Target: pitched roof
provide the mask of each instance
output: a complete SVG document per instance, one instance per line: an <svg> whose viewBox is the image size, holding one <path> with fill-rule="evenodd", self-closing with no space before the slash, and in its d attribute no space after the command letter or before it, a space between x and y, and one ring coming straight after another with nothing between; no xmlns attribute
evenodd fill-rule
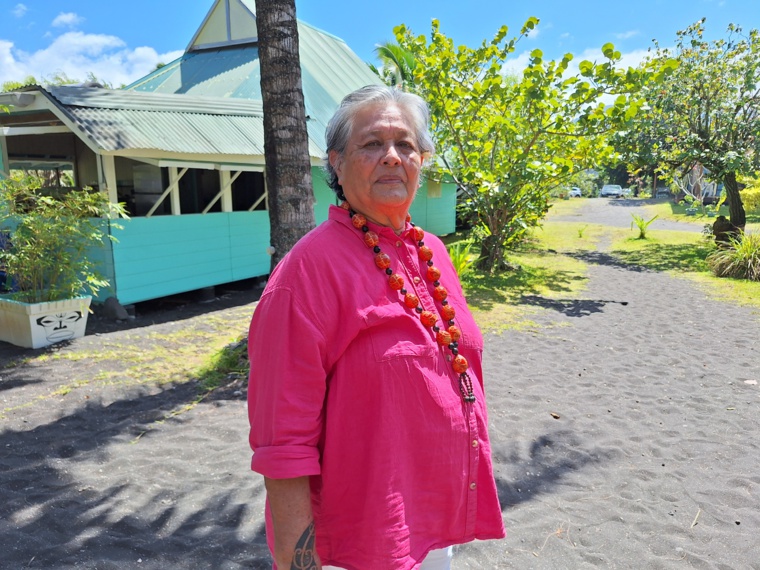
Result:
<svg viewBox="0 0 760 570"><path fill-rule="evenodd" d="M27 92L38 91L53 104L54 111L100 149L108 153L119 154L126 150L153 150L181 154L238 155L263 156L263 114L260 102L239 99L233 100L211 97L199 97L183 95L146 93L77 86L42 87L34 86L26 88ZM311 157L322 157L322 145L310 139L309 150Z"/></svg>

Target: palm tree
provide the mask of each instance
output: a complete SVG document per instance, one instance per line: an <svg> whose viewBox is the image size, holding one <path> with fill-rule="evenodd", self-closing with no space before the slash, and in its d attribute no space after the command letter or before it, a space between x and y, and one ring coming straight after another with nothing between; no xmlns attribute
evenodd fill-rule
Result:
<svg viewBox="0 0 760 570"><path fill-rule="evenodd" d="M263 109L264 113L264 138L267 188L269 197L270 241L274 249L271 265L272 269L303 235L315 227L314 208L305 108L302 87L295 0L256 0L256 9Z"/></svg>
<svg viewBox="0 0 760 570"><path fill-rule="evenodd" d="M412 53L397 44L387 42L383 44L378 44L375 49L375 53L382 63L381 69L378 69L374 66L370 66L387 85L396 87L403 90L408 90L408 88L414 84L414 73L416 66L416 59Z"/></svg>

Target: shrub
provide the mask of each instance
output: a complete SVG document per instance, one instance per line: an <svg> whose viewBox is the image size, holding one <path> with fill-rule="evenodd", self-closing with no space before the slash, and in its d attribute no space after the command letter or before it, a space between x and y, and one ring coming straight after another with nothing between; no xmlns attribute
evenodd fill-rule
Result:
<svg viewBox="0 0 760 570"><path fill-rule="evenodd" d="M744 234L739 238L731 238L729 247L719 249L708 255L707 262L715 275L721 277L730 277L755 281L760 281L760 234Z"/></svg>
<svg viewBox="0 0 760 570"><path fill-rule="evenodd" d="M458 276L461 280L466 274L470 272L472 264L471 255L471 243L461 242L448 247L448 252Z"/></svg>
<svg viewBox="0 0 760 570"><path fill-rule="evenodd" d="M741 191L741 199L746 211L751 212L760 212L760 186L752 186Z"/></svg>

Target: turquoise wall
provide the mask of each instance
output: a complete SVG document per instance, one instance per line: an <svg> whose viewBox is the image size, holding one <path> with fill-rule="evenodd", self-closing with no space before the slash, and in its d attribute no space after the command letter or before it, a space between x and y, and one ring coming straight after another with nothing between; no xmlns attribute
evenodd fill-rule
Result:
<svg viewBox="0 0 760 570"><path fill-rule="evenodd" d="M93 260L97 260L101 273L111 281L110 291L103 290L98 296L99 302L114 294L123 305L269 274L271 259L267 252L270 241L269 213L265 211L168 216L138 217L117 222L123 229L110 228L118 242L104 244L102 250L92 252ZM455 232L456 185L443 183L440 197L429 198L426 181L420 189L410 211L414 222L428 232L439 236ZM317 225L327 219L329 205L336 203L334 193L327 186L321 169L312 167L315 202L315 218Z"/></svg>
<svg viewBox="0 0 760 570"><path fill-rule="evenodd" d="M269 241L269 228L268 211L241 212L144 217L118 221L124 228L112 230L118 241L112 245L114 272L112 284L117 297L123 305L257 276L269 274L270 258L267 252Z"/></svg>
<svg viewBox="0 0 760 570"><path fill-rule="evenodd" d="M410 213L413 222L421 227L426 231L439 236L450 234L455 232L456 185L452 183L443 183L440 197L428 197L428 184L426 180L417 193L415 200L410 208Z"/></svg>

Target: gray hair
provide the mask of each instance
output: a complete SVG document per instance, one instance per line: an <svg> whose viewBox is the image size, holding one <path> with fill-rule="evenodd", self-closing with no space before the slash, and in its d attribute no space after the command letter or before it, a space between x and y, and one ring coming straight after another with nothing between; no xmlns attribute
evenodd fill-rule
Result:
<svg viewBox="0 0 760 570"><path fill-rule="evenodd" d="M368 85L348 94L341 102L339 107L327 125L326 134L326 155L324 159L324 167L326 171L328 186L335 191L338 196L342 197L343 192L336 173L329 161L329 152L334 151L340 154L344 153L351 135L356 114L365 106L382 103L389 104L396 104L412 116L413 128L418 147L422 156L426 158L430 157L435 151L435 146L429 131L430 115L429 109L425 101L417 95L382 85Z"/></svg>

